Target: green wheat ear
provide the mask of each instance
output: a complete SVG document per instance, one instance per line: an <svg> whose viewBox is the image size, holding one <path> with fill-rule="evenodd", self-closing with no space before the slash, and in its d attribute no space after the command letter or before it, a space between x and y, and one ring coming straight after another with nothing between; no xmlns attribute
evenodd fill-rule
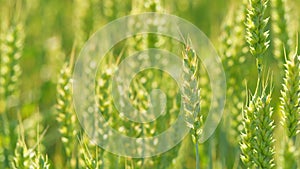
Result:
<svg viewBox="0 0 300 169"><path fill-rule="evenodd" d="M285 71L285 75L284 79L283 88L281 91L281 101L280 108L282 115L281 123L282 123L286 132L287 138L284 138L284 144L282 153L282 163L285 169L292 168L296 168L297 165L296 160L299 156L296 147L297 147L296 142L296 138L298 134L299 136L300 130L300 73L300 57L295 54L292 58L288 59L286 57Z"/></svg>
<svg viewBox="0 0 300 169"><path fill-rule="evenodd" d="M280 108L283 116L282 120L281 120L284 126L287 133L288 138L295 140L298 133L300 133L300 105L299 107L300 101L300 56L294 55L291 59L286 61L285 68L285 76L284 81L283 88L281 92L281 104Z"/></svg>
<svg viewBox="0 0 300 169"><path fill-rule="evenodd" d="M198 69L198 58L194 50L192 49L188 46L186 46L186 48L183 53L183 81L184 79L183 86L183 97L184 109L186 117L186 122L188 127L192 129L192 133L193 141L196 145L200 137L201 131L200 129L203 123L203 118L200 113L200 90L198 86L198 74L199 76Z"/></svg>
<svg viewBox="0 0 300 169"><path fill-rule="evenodd" d="M191 129L191 133L193 142L195 144L196 158L196 168L198 169L200 164L199 165L198 142L202 133L203 119L204 118L201 112L200 111L200 91L198 81L199 83L199 61L197 56L195 52L188 43L187 45L186 43L185 49L182 53L183 57L183 72L182 76L183 80L183 86L182 93L183 105L185 114L185 118L187 126Z"/></svg>
<svg viewBox="0 0 300 169"><path fill-rule="evenodd" d="M264 15L267 8L268 0L249 0L250 5L248 10L246 22L246 39L249 45L250 52L257 60L257 66L259 74L262 72L262 58L264 53L267 49L269 46L270 41L268 40L269 34L269 30L265 30L269 20L269 18L264 18Z"/></svg>
<svg viewBox="0 0 300 169"><path fill-rule="evenodd" d="M273 113L273 109L271 106L271 92L266 93L266 87L265 87L260 95L256 95L257 93L251 97L246 106L244 110L243 119L243 129L241 133L241 141L240 145L242 153L241 155L241 159L247 168L253 168L251 167L262 168L274 168L275 165L274 160L274 147L273 142L274 144L273 132L275 127L274 122L272 118Z"/></svg>

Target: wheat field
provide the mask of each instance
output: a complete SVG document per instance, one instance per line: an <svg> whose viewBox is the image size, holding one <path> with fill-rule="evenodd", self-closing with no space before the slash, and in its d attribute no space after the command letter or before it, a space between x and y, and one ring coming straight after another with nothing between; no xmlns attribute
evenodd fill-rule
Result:
<svg viewBox="0 0 300 169"><path fill-rule="evenodd" d="M65 1L53 0L49 1L35 0L0 0L0 169L7 169L126 169L200 169L204 168L225 169L254 168L267 169L271 168L294 169L300 168L300 47L299 43L300 21L300 0L198 0L182 1L160 0L69 0ZM198 47L192 32L179 32L181 40L155 33L137 34L117 43L105 53L100 53L105 57L100 63L90 64L83 70L85 80L80 82L84 89L80 106L84 111L80 113L76 103L76 74L80 66L77 61L88 46L97 31L118 18L130 15L137 15L146 12L175 15L191 23L206 35L217 54L226 78L221 86L225 95L223 114L212 135L204 141L206 119L210 119L209 113L212 105L214 87L211 76L201 57L203 53L197 51ZM131 147L132 151L141 151L142 157L126 156L111 151L106 147L100 145L123 146L117 151L125 152L128 143L108 135L102 127L108 126L118 133L135 139L142 137L148 138L160 135L172 127L181 116L182 110L184 123L172 132L188 131L181 141L174 144L173 138L164 138L165 151L147 156L155 151L155 146L141 148ZM159 69L143 69L127 81L115 79L116 75L128 75L127 67L122 67L122 61L132 63L132 69L137 69L145 65L167 63L171 67L178 63L182 68L181 84L169 73ZM135 52L142 52L149 49L162 49L178 56L178 60L168 61L167 53L158 61L137 56ZM131 20L123 27L118 27L117 31L137 29L147 21ZM125 102L118 94L124 91L115 86L114 80L128 86ZM142 122L149 112L156 117L153 121ZM158 21L149 26L155 30L166 29L159 26ZM130 116L120 110L129 111L134 120L123 116ZM131 55L136 55L137 59L129 60ZM107 41L98 42L105 47ZM97 113L101 113L102 121ZM118 98L120 106L116 105Z"/></svg>

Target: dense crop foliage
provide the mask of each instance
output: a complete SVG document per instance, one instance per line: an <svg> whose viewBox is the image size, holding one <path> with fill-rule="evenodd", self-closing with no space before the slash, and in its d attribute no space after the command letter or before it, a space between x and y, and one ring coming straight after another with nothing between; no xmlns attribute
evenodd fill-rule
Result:
<svg viewBox="0 0 300 169"><path fill-rule="evenodd" d="M182 1L160 0L71 0L67 1L53 0L49 1L29 0L0 0L0 168L33 169L64 168L113 169L126 168L124 169L155 168L161 169L222 168L276 168L293 169L300 168L300 56L298 39L300 18L300 0L233 0L229 1L219 0L214 1L204 0ZM91 61L84 73L97 72L86 77L86 81L81 82L89 93L82 103L90 124L94 130L92 135L103 138L112 143L119 141L115 138L111 139L100 126L109 126L121 134L135 138L159 135L172 126L177 119L181 110L184 112L185 127L191 129L183 140L170 150L156 156L144 158L135 158L113 154L100 146L91 138L91 133L86 133L83 124L87 121L80 121L74 105L73 87L74 83L73 73L76 61L87 40L101 27L120 17L145 12L152 12L173 14L190 21L206 34L217 50L226 75L226 102L222 119L213 135L203 144L200 140L210 107L212 92L209 75L197 52L188 32L179 32L185 44L169 37L152 33L136 35L120 42L107 52L100 65ZM127 110L128 104L136 111L131 112L132 116L146 116L147 110L153 114L160 109L152 108L153 99L164 105L164 110L156 120L141 123L129 119L114 103L112 91L122 93L122 89L114 87L113 76L118 73L127 73L127 68L120 68L121 62L137 52L149 49L161 49L174 53L181 59L182 73L182 88L170 74L158 69L146 69L139 72L131 79L127 94L128 98L120 107ZM144 64L157 63L151 58L137 57L131 67L135 68ZM135 28L140 26L141 21L133 20L123 27ZM101 113L105 122L99 120L99 116L95 115L95 111ZM158 27L154 22L150 25L157 30L165 28ZM145 154L149 151L145 148L137 151ZM163 92L164 96L154 93L153 90ZM166 138L167 141L172 142L172 138Z"/></svg>

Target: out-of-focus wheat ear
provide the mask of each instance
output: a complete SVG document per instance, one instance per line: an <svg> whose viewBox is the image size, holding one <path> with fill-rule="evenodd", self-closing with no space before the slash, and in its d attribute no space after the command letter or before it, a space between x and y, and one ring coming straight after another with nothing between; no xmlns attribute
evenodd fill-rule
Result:
<svg viewBox="0 0 300 169"><path fill-rule="evenodd" d="M237 9L233 8L232 11L223 26L223 32L221 38L221 48L220 53L226 74L227 78L227 103L225 109L227 115L228 113L228 120L230 125L229 140L235 144L239 142L239 139L236 139L239 135L240 132L242 115L240 114L243 105L243 101L246 96L246 93L244 87L245 70L242 66L246 64L247 52L247 44L245 41L245 25L244 23L246 18L245 11L247 9L246 3L243 1Z"/></svg>
<svg viewBox="0 0 300 169"><path fill-rule="evenodd" d="M82 47L84 43L88 40L89 36L92 34L92 30L94 25L93 15L93 11L92 9L93 5L92 0L87 0L83 1L79 0L75 0L74 3L74 31L76 34L75 33L76 42L78 45L78 47Z"/></svg>
<svg viewBox="0 0 300 169"><path fill-rule="evenodd" d="M7 110L11 107L17 104L18 92L18 81L21 74L21 69L19 61L21 57L24 43L24 31L22 23L14 23L5 30L1 36L1 60L0 65L1 63L0 76L0 90L1 100L6 102L1 109L3 111Z"/></svg>
<svg viewBox="0 0 300 169"><path fill-rule="evenodd" d="M1 23L2 28L0 36L0 100L0 136L3 138L1 143L0 150L0 167L9 167L9 156L13 154L13 151L17 141L18 137L14 131L17 123L17 114L19 106L19 81L21 73L20 59L22 55L23 48L25 35L22 22L13 22L9 25L3 26Z"/></svg>
<svg viewBox="0 0 300 169"><path fill-rule="evenodd" d="M297 165L296 161L297 157L299 160L299 152L297 152L296 137L299 136L300 130L300 72L300 57L296 53L290 58L286 57L285 69L284 83L282 85L281 95L280 100L281 100L280 105L280 109L282 116L281 122L284 128L287 138L284 138L283 151L281 151L282 155L281 159L282 165L286 168L292 167Z"/></svg>
<svg viewBox="0 0 300 169"><path fill-rule="evenodd" d="M274 47L274 55L277 60L278 61L281 69L285 61L284 50L285 48L288 57L291 51L291 42L289 34L289 23L288 25L289 20L289 16L287 6L288 0L271 0L271 4L272 10L271 9L272 14L271 18L272 22L273 39Z"/></svg>
<svg viewBox="0 0 300 169"><path fill-rule="evenodd" d="M77 119L76 114L73 107L72 90L72 76L75 53L75 49L73 48L70 61L65 63L62 68L60 73L58 82L57 87L57 101L56 105L57 113L57 120L59 124L59 131L61 135L61 139L63 146L67 159L67 164L70 168L76 166L76 162L73 152L74 154L74 149L76 149L76 136L78 133L79 127Z"/></svg>

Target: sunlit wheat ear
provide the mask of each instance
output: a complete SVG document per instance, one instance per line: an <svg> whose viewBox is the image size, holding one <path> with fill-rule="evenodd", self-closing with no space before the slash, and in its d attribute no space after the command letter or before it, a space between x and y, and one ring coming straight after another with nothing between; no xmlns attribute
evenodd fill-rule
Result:
<svg viewBox="0 0 300 169"><path fill-rule="evenodd" d="M272 22L272 28L274 35L273 34L274 48L274 55L275 57L278 61L280 65L281 68L283 64L285 56L284 55L284 49L286 50L287 56L289 56L290 50L290 40L288 23L288 19L287 0L271 0L271 4L272 10L271 9L272 14L271 18Z"/></svg>
<svg viewBox="0 0 300 169"><path fill-rule="evenodd" d="M183 78L184 82L183 83L183 93L182 91L183 97L184 109L185 113L187 126L192 129L193 143L197 143L201 133L201 129L200 129L203 123L203 118L201 114L200 113L200 90L198 87L198 58L194 50L188 46L186 46L186 48L183 53Z"/></svg>
<svg viewBox="0 0 300 169"><path fill-rule="evenodd" d="M72 97L72 77L73 65L74 51L71 55L71 61L68 62L64 64L59 76L59 78L57 86L57 101L56 108L58 113L57 118L57 120L59 124L59 131L61 135L61 140L63 144L63 148L65 152L67 157L68 165L70 165L72 158L72 152L73 152L76 145L76 137L78 130L78 124L76 114L73 108Z"/></svg>
<svg viewBox="0 0 300 169"><path fill-rule="evenodd" d="M186 123L187 125L191 130L192 139L195 146L196 156L196 168L198 169L200 164L199 161L198 146L198 142L200 137L202 133L203 120L203 116L200 112L200 91L198 81L199 83L199 63L198 58L195 52L190 45L191 44L186 44L184 51L182 52L183 58L183 70L182 79L183 81L182 96Z"/></svg>
<svg viewBox="0 0 300 169"><path fill-rule="evenodd" d="M249 4L246 22L245 21L246 27L246 39L249 45L249 49L251 54L256 58L257 62L257 66L259 74L261 74L262 70L262 58L264 53L267 49L269 46L270 41L268 40L269 34L269 30L265 30L269 20L269 17L265 18L265 16L264 16L268 6L268 0L249 0Z"/></svg>
<svg viewBox="0 0 300 169"><path fill-rule="evenodd" d="M270 104L271 102L271 91L268 93L266 92L267 86L266 84L261 93L257 93L253 96L249 96L249 100L250 99L244 109L243 116L243 129L241 133L241 140L240 147L242 152L241 159L244 164L247 168L275 168L274 155L274 143L273 132L275 127L274 122L272 118L273 114L273 109Z"/></svg>

